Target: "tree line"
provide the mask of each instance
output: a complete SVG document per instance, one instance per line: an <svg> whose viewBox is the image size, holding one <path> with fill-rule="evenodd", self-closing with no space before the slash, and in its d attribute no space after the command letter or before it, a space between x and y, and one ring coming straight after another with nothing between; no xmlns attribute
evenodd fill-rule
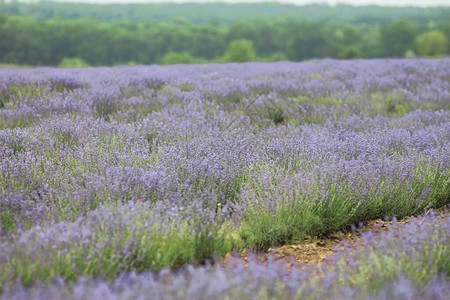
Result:
<svg viewBox="0 0 450 300"><path fill-rule="evenodd" d="M450 7L387 7L370 5L366 6L354 6L343 4L332 6L321 4L298 5L272 2L256 3L239 3L227 4L219 1L215 3L166 3L162 1L158 3L107 4L58 2L42 0L35 1L11 0L0 0L0 11L8 15L30 16L42 20L58 16L67 19L74 19L82 17L89 17L105 21L126 20L133 22L146 21L150 19L156 21L175 20L186 20L198 24L212 23L229 24L239 20L294 18L323 22L330 20L340 23L360 24L362 23L383 26L398 18L405 19L421 26L431 21L439 23L448 19L450 12Z"/></svg>
<svg viewBox="0 0 450 300"><path fill-rule="evenodd" d="M238 20L228 24L214 22L200 23L184 19L171 19L159 21L139 21L121 20L105 21L93 18L80 18L68 19L57 16L45 19L27 16L2 14L0 18L0 62L30 65L104 65L127 64L158 64L203 62L214 61L270 61L283 60L300 61L309 59L326 57L347 59L354 58L421 56L440 56L450 54L450 22L445 20L415 23L403 18L396 19L383 25L365 23L335 22L332 18L326 22L302 19L292 17L275 19L265 18L250 20Z"/></svg>

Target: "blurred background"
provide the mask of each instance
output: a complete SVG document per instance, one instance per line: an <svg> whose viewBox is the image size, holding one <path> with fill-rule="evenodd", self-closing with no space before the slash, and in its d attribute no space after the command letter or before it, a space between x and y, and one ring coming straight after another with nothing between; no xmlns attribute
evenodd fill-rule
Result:
<svg viewBox="0 0 450 300"><path fill-rule="evenodd" d="M388 57L442 57L450 54L450 0L392 0L292 1L271 2L255 1L175 1L171 2L103 0L91 1L10 1L0 0L0 65L35 66L41 65L69 67L112 65L161 64L217 62L274 61L282 60L297 61L326 57L342 59Z"/></svg>

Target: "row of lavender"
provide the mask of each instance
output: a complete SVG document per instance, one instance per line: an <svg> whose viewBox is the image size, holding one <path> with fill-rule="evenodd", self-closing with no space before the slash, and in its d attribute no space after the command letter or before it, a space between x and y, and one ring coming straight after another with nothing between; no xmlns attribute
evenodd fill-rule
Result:
<svg viewBox="0 0 450 300"><path fill-rule="evenodd" d="M259 121L269 120L292 124L307 123L322 123L329 118L361 113L376 114L400 114L417 109L449 109L448 68L448 59L434 60L415 59L411 60L381 60L341 62L330 60L315 61L299 64L283 62L270 64L259 63L243 64L208 64L197 66L168 66L99 68L95 69L59 70L41 68L30 70L2 70L0 77L0 128L11 128L28 126L41 119L56 114L92 115L128 122L139 120L153 111L169 106L200 99L219 104L222 111L230 110L252 116Z"/></svg>
<svg viewBox="0 0 450 300"><path fill-rule="evenodd" d="M245 265L240 257L235 257L224 264L216 264L196 267L190 265L176 272L165 269L157 273L148 272L140 273L133 272L121 274L112 281L96 280L87 277L81 278L71 285L59 277L46 283L39 281L33 288L27 288L20 282L7 286L0 298L5 300L40 299L211 299L417 299L432 300L447 299L450 292L450 285L448 281L450 249L450 218L448 213L441 215L431 211L423 217L411 220L407 225L401 225L396 222L381 234L363 233L361 240L355 244L349 243L342 249L337 249L337 254L327 259L326 263L321 266L311 265L302 267L293 261L272 257L262 260L260 256L250 254Z"/></svg>
<svg viewBox="0 0 450 300"><path fill-rule="evenodd" d="M303 63L243 64L58 70L54 69L4 70L0 72L0 285L6 287L20 278L27 286L38 280L61 276L70 282L81 276L113 278L122 272L180 266L192 262L198 262L246 247L258 249L308 236L322 235L368 219L389 216L404 216L449 203L450 187L450 59L428 60L415 59L340 62L327 60Z"/></svg>

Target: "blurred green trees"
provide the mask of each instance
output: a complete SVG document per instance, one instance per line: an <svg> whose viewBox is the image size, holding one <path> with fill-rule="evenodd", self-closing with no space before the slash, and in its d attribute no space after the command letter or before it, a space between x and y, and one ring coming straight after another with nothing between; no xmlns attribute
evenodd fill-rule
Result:
<svg viewBox="0 0 450 300"><path fill-rule="evenodd" d="M243 20L224 24L213 20L207 23L198 23L182 18L171 20L133 22L129 20L107 21L82 17L70 19L52 17L42 20L31 17L4 15L0 15L0 63L28 65L58 65L66 58L76 58L90 65L105 65L126 64L131 61L137 64L154 64L191 63L213 61L235 61L239 62L255 60L268 61L286 60L297 61L325 57L349 59L356 58L413 56L417 54L427 56L441 56L450 54L450 24L447 20L440 23L415 23L411 20L397 19L379 24L370 18L358 23L336 23L331 16L328 22L317 22L294 18Z"/></svg>
<svg viewBox="0 0 450 300"><path fill-rule="evenodd" d="M90 65L87 62L80 58L63 58L59 64L57 65L60 67L86 67Z"/></svg>
<svg viewBox="0 0 450 300"><path fill-rule="evenodd" d="M162 61L163 64L169 64L186 63L190 63L194 62L194 58L187 52L168 52L163 56Z"/></svg>
<svg viewBox="0 0 450 300"><path fill-rule="evenodd" d="M228 46L225 52L223 57L223 61L228 62L242 62L251 61L255 60L257 56L252 41L245 39L240 39L238 40L233 40Z"/></svg>
<svg viewBox="0 0 450 300"><path fill-rule="evenodd" d="M386 26L381 29L381 40L384 47L384 55L391 57L403 57L408 50L414 48L414 44L416 32L414 25L410 22L403 19L399 19Z"/></svg>
<svg viewBox="0 0 450 300"><path fill-rule="evenodd" d="M422 34L417 38L418 50L421 55L431 56L442 55L446 54L448 45L448 41L446 36L441 31L433 30L435 31L430 31Z"/></svg>

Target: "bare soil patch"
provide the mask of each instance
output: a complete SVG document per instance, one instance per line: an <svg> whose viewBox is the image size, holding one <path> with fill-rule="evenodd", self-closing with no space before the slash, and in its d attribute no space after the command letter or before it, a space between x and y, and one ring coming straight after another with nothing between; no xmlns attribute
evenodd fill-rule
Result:
<svg viewBox="0 0 450 300"><path fill-rule="evenodd" d="M269 258L277 260L281 259L294 263L301 268L316 264L322 263L329 257L336 254L339 250L345 247L354 246L361 242L363 233L371 231L373 234L378 235L384 231L388 231L393 224L394 226L394 221L385 221L381 219L375 219L367 222L358 227L353 227L351 231L347 232L340 231L332 234L324 238L307 238L292 244L283 245L276 247L269 248L266 252L260 253L260 257L262 261L267 262ZM412 216L396 221L397 225L402 226L409 223L413 220L424 218L422 217ZM243 251L240 256L245 264L247 262L249 253L248 251ZM232 257L229 253L221 263L226 266ZM444 210L435 210L443 219L448 211ZM429 210L426 214L430 212Z"/></svg>

